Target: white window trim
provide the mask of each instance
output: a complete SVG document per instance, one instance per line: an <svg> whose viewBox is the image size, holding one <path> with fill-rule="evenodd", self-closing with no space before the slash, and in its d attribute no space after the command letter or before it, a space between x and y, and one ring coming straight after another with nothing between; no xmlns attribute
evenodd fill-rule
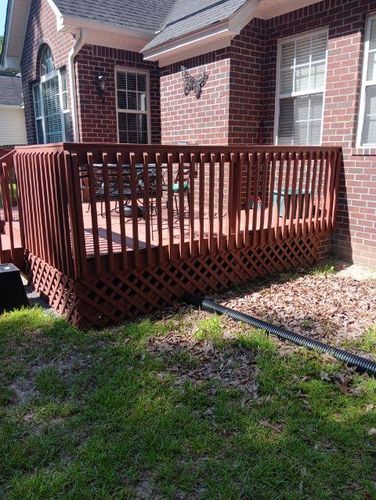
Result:
<svg viewBox="0 0 376 500"><path fill-rule="evenodd" d="M139 114L145 114L147 117L147 126L148 130L147 136L148 144L151 144L151 113L150 84L150 75L149 71L131 67L125 66L115 66L114 72L115 86L116 117L117 129L117 140L120 145L119 121L118 118L118 113ZM133 110L129 110L119 109L118 104L118 98L117 75L118 72L128 73L133 73L146 75L147 111Z"/></svg>
<svg viewBox="0 0 376 500"><path fill-rule="evenodd" d="M293 35L288 37L282 38L278 40L277 51L276 76L275 102L274 125L274 144L278 146L278 135L280 111L280 98L295 97L317 94L323 94L323 107L321 121L320 141L320 145L322 144L323 130L325 111L327 80L328 61L329 49L327 45L324 81L324 87L322 91L298 92L293 92L290 94L279 94L280 87L281 59L281 49L283 44L290 41L298 41L316 34L326 33L329 41L329 29L326 27L304 32L298 35Z"/></svg>
<svg viewBox="0 0 376 500"><path fill-rule="evenodd" d="M376 147L376 143L362 144L362 137L364 122L365 115L366 95L366 88L369 86L376 86L376 81L368 82L367 83L368 62L372 20L376 20L376 14L374 13L367 17L366 24L363 61L362 76L360 99L358 118L357 136L356 143L356 147L360 149L365 148L367 149Z"/></svg>
<svg viewBox="0 0 376 500"><path fill-rule="evenodd" d="M69 107L65 111L63 108L63 92L61 70L54 70L48 74L40 77L39 81L32 85L32 91L34 110L34 119L36 135L38 140L37 125L37 120L41 118L42 120L43 140L44 140L43 144L48 144L46 141L45 118L45 115L43 103L42 84L53 78L57 76L58 77L59 91L60 113L61 117L62 131L62 139L63 143L66 139L66 136L64 114L68 113L70 112ZM38 118L36 115L34 92L34 87L39 87L40 104L41 110L41 114Z"/></svg>

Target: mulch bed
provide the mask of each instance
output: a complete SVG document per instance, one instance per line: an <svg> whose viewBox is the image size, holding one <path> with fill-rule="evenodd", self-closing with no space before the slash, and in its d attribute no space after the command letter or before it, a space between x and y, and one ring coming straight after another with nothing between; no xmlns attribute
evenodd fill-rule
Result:
<svg viewBox="0 0 376 500"><path fill-rule="evenodd" d="M240 311L309 337L336 345L341 345L345 341L351 341L363 335L369 327L376 324L376 279L360 280L334 273L329 275L299 274L293 279L287 279L282 275L276 281L272 280L250 284L247 288L240 291L232 291L213 297L223 305ZM226 319L226 323L230 329L232 321Z"/></svg>

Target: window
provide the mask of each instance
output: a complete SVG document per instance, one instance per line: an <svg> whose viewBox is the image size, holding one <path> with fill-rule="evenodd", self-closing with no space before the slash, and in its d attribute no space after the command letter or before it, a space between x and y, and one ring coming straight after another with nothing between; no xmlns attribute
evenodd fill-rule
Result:
<svg viewBox="0 0 376 500"><path fill-rule="evenodd" d="M37 141L41 144L59 142L66 140L66 130L70 130L70 111L68 108L66 75L66 71L63 69L59 71L55 69L52 54L49 46L44 46L40 59L40 80L33 87L33 94L35 121Z"/></svg>
<svg viewBox="0 0 376 500"><path fill-rule="evenodd" d="M122 70L117 70L116 75L118 130L119 143L142 143L147 144L149 141L149 114L148 91L148 74L144 72L137 72Z"/></svg>
<svg viewBox="0 0 376 500"><path fill-rule="evenodd" d="M365 49L363 73L360 110L358 138L358 145L365 147L376 147L376 15L367 20L365 44Z"/></svg>
<svg viewBox="0 0 376 500"><path fill-rule="evenodd" d="M327 47L327 32L313 32L300 37L280 42L278 49L278 68L276 106L276 126L275 135L277 144L298 145L319 145L321 142L323 114L324 94L326 79Z"/></svg>

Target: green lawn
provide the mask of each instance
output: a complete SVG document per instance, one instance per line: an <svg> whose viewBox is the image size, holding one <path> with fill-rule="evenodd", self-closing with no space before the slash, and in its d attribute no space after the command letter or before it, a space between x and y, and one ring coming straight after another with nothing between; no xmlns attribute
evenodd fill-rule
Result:
<svg viewBox="0 0 376 500"><path fill-rule="evenodd" d="M2 315L0 319L0 497L25 499L52 498L208 498L232 499L245 498L376 498L376 380L366 376L354 375L332 360L301 350L287 353L261 332L249 331L239 326L239 337L228 339L221 318L181 313L165 321L144 321L109 331L82 333L38 309ZM257 395L250 397L242 389L208 378L195 383L187 381L181 384L181 373L200 368L201 361L181 338L192 331L206 358L232 356L236 359L250 359L257 382ZM361 348L376 354L376 333L366 332ZM169 348L168 338L177 339L175 350Z"/></svg>

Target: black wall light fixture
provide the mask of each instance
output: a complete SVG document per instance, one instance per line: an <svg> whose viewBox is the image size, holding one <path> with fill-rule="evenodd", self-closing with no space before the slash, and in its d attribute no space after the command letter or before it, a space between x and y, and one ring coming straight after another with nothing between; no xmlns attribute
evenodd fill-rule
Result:
<svg viewBox="0 0 376 500"><path fill-rule="evenodd" d="M105 76L102 74L99 74L96 78L97 90L99 97L101 97L103 103L105 99L105 90L106 84L105 86L106 81L105 80Z"/></svg>

